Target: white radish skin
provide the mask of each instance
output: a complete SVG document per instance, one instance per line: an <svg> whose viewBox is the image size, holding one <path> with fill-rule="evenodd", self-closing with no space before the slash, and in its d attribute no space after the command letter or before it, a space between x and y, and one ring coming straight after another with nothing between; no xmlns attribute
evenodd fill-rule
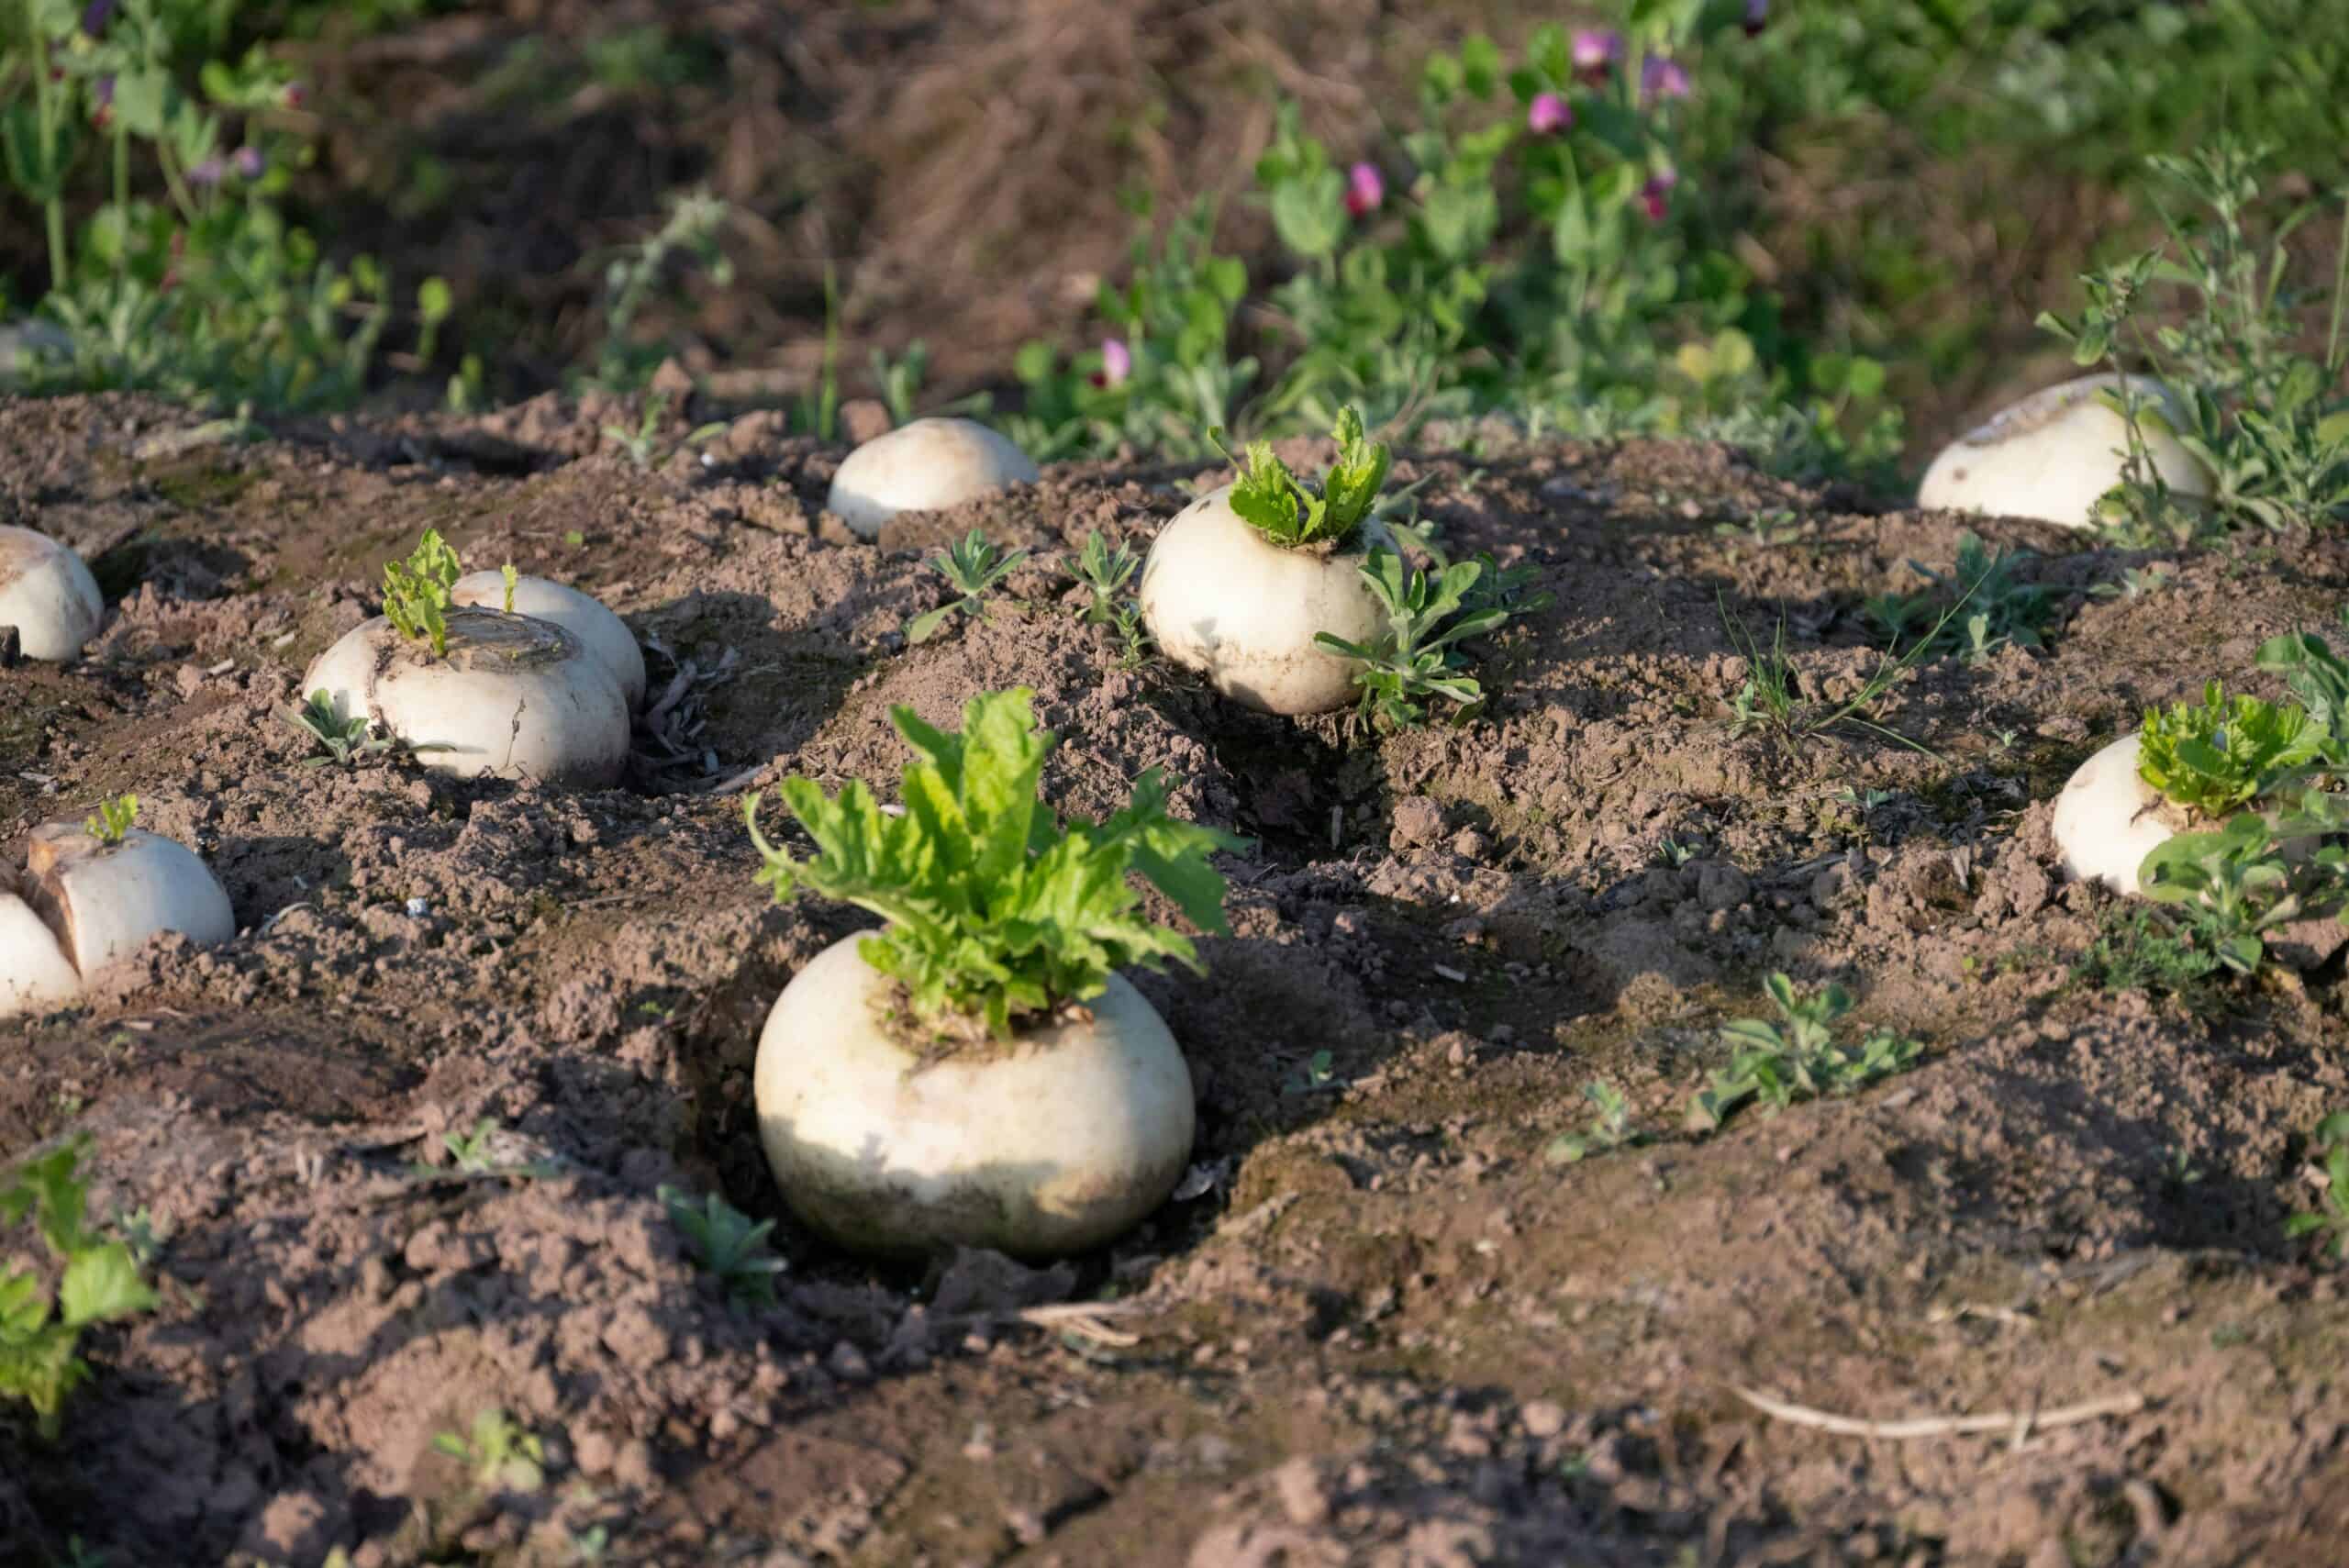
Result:
<svg viewBox="0 0 2349 1568"><path fill-rule="evenodd" d="M924 1064L890 1037L883 1016L893 984L864 962L855 936L830 946L802 970L775 1003L763 1033L753 1079L762 1140L783 1195L798 1218L844 1248L881 1256L911 1256L959 1244L1039 1259L1101 1245L1141 1220L1167 1197L1187 1164L1194 1131L1194 1093L1183 1057L1161 1018L1127 981L1112 974L1107 994L1089 1004L1093 1018L1024 1031L1016 1041Z"/></svg>
<svg viewBox="0 0 2349 1568"><path fill-rule="evenodd" d="M0 891L0 1018L46 1011L72 1001L81 994L81 978L50 929L25 899L11 892Z"/></svg>
<svg viewBox="0 0 2349 1568"><path fill-rule="evenodd" d="M2043 390L2009 406L1943 450L1928 469L1919 491L1919 506L2035 519L2075 528L2093 526L2098 500L2121 480L2128 445L2127 424L2099 395L2121 387L2122 377L2100 373ZM2168 428L2141 414L2140 428L2151 462L2173 492L2198 498L2211 494L2210 475ZM2143 377L2128 379L2132 394L2144 410L2176 424L2184 416L2161 384Z"/></svg>
<svg viewBox="0 0 2349 1568"><path fill-rule="evenodd" d="M460 776L523 776L592 785L613 784L624 769L630 740L629 709L616 678L571 631L531 617L459 607L448 613L447 655L435 657L427 640L409 640L381 617L347 634L312 663L301 684L304 696L324 689L339 719L363 714L384 730L419 749L418 760L430 769Z"/></svg>
<svg viewBox="0 0 2349 1568"><path fill-rule="evenodd" d="M2170 801L2139 774L2142 734L2132 734L2106 746L2079 767L2057 796L2052 831L2067 871L2082 881L2098 881L2125 896L2141 894L2138 871L2147 853L2193 825L2188 809Z"/></svg>
<svg viewBox="0 0 2349 1568"><path fill-rule="evenodd" d="M648 686L644 659L634 635L618 615L592 596L572 587L541 577L518 576L511 611L564 628L612 673L631 712L640 706ZM458 605L495 610L504 609L506 589L502 572L492 570L469 573L453 584L452 596Z"/></svg>
<svg viewBox="0 0 2349 1568"><path fill-rule="evenodd" d="M0 526L0 626L17 628L21 651L26 657L47 662L72 662L99 629L104 617L104 599L88 569L72 550L40 534L21 528Z"/></svg>
<svg viewBox="0 0 2349 1568"><path fill-rule="evenodd" d="M118 843L105 844L78 824L56 822L35 828L28 848L28 869L41 904L51 915L75 969L85 978L117 958L131 954L159 931L179 931L201 947L228 942L237 931L229 898L199 856L175 840L133 828Z"/></svg>
<svg viewBox="0 0 2349 1568"><path fill-rule="evenodd" d="M1331 710L1357 701L1357 662L1325 651L1313 640L1319 631L1355 643L1370 643L1385 627L1384 611L1359 570L1371 546L1395 547L1384 526L1366 520L1342 550L1284 549L1269 542L1230 507L1229 484L1197 499L1163 528L1145 559L1139 595L1142 621L1160 648L1173 662L1201 673L1225 696L1267 713L1298 715Z"/></svg>
<svg viewBox="0 0 2349 1568"><path fill-rule="evenodd" d="M966 419L932 417L914 420L858 447L839 465L826 506L863 539L877 538L883 524L900 511L948 508L1012 485L1037 482L1041 473L1031 459L1009 439L983 425Z"/></svg>

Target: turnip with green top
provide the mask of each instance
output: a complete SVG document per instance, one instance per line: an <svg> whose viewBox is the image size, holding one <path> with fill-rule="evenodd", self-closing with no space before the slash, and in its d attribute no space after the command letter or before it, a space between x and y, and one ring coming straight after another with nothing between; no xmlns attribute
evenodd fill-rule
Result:
<svg viewBox="0 0 2349 1568"><path fill-rule="evenodd" d="M630 706L611 667L564 627L507 608L466 607L455 598L462 570L454 550L429 530L410 559L385 567L384 615L358 627L319 656L304 677L302 691L324 703L339 723L361 716L413 749L428 767L462 777L493 774L605 785L618 779L629 752Z"/></svg>
<svg viewBox="0 0 2349 1568"><path fill-rule="evenodd" d="M1036 483L1041 473L1033 461L1008 438L974 420L928 417L909 422L858 447L840 464L829 494L826 506L863 539L876 539L883 524L901 511L946 509L1017 484Z"/></svg>
<svg viewBox="0 0 2349 1568"><path fill-rule="evenodd" d="M76 553L46 536L20 528L0 525L0 628L16 628L21 654L34 660L61 662L74 660L101 627L105 603L95 579Z"/></svg>
<svg viewBox="0 0 2349 1568"><path fill-rule="evenodd" d="M1919 506L2035 519L2074 528L2093 527L2102 497L2122 481L2130 445L2127 421L2112 402L2124 395L2134 402L2146 459L2174 494L2206 497L2212 490L2210 473L2174 433L2181 414L2166 388L2149 379L2106 373L2084 377L2037 393L2003 410L1941 451L1920 484Z"/></svg>
<svg viewBox="0 0 2349 1568"><path fill-rule="evenodd" d="M2107 745L2076 770L2056 800L2051 829L2066 869L2079 880L2099 882L2127 896L2145 892L2143 869L2148 856L2178 834L2210 829L2257 804L2273 787L2298 779L2324 755L2326 733L2303 708L2240 695L2230 699L2217 682L2206 686L2203 702L2147 709L2143 729Z"/></svg>
<svg viewBox="0 0 2349 1568"><path fill-rule="evenodd" d="M81 994L84 981L114 960L133 953L151 937L164 931L180 931L200 946L217 945L234 938L236 922L227 895L199 856L175 841L136 828L137 797L127 795L105 802L83 825L56 821L33 829L25 873L13 888L0 884L0 1018L69 1003Z"/></svg>
<svg viewBox="0 0 2349 1568"><path fill-rule="evenodd" d="M1392 458L1388 447L1366 440L1359 414L1343 409L1335 430L1339 458L1317 486L1303 482L1262 441L1249 447L1246 469L1236 482L1200 497L1162 528L1144 562L1139 596L1143 625L1173 662L1201 673L1223 695L1267 713L1295 715L1329 711L1354 701L1360 662L1316 641L1321 635L1348 644L1369 645L1386 622L1385 611L1360 570L1372 549L1395 547L1390 533L1371 515Z"/></svg>
<svg viewBox="0 0 2349 1568"><path fill-rule="evenodd" d="M1163 1202L1186 1167L1194 1129L1194 1094L1183 1057L1159 1015L1115 970L1127 964L1201 966L1190 938L1141 916L1134 873L1164 894L1202 930L1223 932L1222 882L1207 855L1235 840L1167 817L1165 785L1153 770L1136 782L1129 806L1105 822L1057 822L1036 800L1052 734L1036 730L1027 690L973 698L959 734L938 731L901 706L894 722L920 758L904 770L901 811L886 810L857 782L830 800L808 779L787 780L782 793L817 851L802 861L761 836L755 794L744 803L752 838L779 901L804 890L858 905L885 918L881 931L837 942L803 968L775 1003L761 1038L753 1079L763 1144L787 1204L807 1224L846 1248L889 1256L971 1245L1038 1258L1093 1248L1130 1228Z"/></svg>

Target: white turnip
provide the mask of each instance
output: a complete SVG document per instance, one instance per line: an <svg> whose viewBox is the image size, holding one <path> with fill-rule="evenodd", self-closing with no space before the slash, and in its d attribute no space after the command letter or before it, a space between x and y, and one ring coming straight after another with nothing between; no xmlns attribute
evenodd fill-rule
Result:
<svg viewBox="0 0 2349 1568"><path fill-rule="evenodd" d="M1007 437L974 421L958 418L918 418L859 446L839 465L826 506L863 539L876 538L884 523L901 511L945 509L1015 484L1034 483L1041 475L1036 464Z"/></svg>
<svg viewBox="0 0 2349 1568"><path fill-rule="evenodd" d="M428 767L465 778L489 773L592 784L612 784L623 771L630 741L629 706L617 679L577 637L559 626L521 615L460 607L445 613L445 652L436 654L430 641L405 636L386 617L375 617L349 633L313 662L301 685L305 695L323 692L338 721L362 716L415 750Z"/></svg>
<svg viewBox="0 0 2349 1568"><path fill-rule="evenodd" d="M2123 385L2120 376L2099 373L2052 387L2017 402L1943 450L1927 471L1917 496L1920 507L2038 519L2073 528L2093 526L2099 499L2121 481L2129 444L2126 422L2102 395ZM2186 496L2207 496L2212 489L2209 473L2171 430L2182 415L2165 388L2143 377L2131 377L2126 386L2141 406L2138 421L2147 458L2171 490Z"/></svg>
<svg viewBox="0 0 2349 1568"><path fill-rule="evenodd" d="M452 584L452 600L458 606L506 610L559 626L574 635L613 674L631 712L640 706L648 685L643 656L635 637L621 618L598 600L576 589L541 577L524 575L515 578L507 603L507 585L501 571L488 570L468 573Z"/></svg>
<svg viewBox="0 0 2349 1568"><path fill-rule="evenodd" d="M0 526L0 627L15 627L24 656L48 662L66 662L76 658L103 624L104 600L88 569L72 550L43 535L21 528Z"/></svg>

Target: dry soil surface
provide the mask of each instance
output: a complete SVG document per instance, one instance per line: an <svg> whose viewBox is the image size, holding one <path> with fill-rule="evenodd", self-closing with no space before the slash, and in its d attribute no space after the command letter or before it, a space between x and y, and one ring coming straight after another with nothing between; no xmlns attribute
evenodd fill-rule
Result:
<svg viewBox="0 0 2349 1568"><path fill-rule="evenodd" d="M0 1028L0 1162L86 1133L103 1214L148 1210L163 1307L88 1340L94 1368L53 1444L0 1409L0 1562L66 1561L72 1540L112 1564L571 1562L932 1564L2299 1564L2339 1561L2349 1507L2339 1281L2283 1221L2312 1205L2306 1132L2348 1096L2338 927L2303 931L2264 981L2161 997L2076 977L2110 900L2063 879L2046 832L2052 793L2092 749L2213 674L2262 690L2252 650L2349 600L2349 550L2297 537L2161 562L2023 523L1981 524L2054 598L2047 647L1924 663L1852 723L1798 740L1731 723L1745 629L1785 645L1815 712L1845 700L1876 664L1858 605L1951 564L1963 521L1781 484L1712 447L1523 445L1485 429L1397 463L1447 543L1533 567L1555 603L1477 650L1492 701L1475 723L1396 734L1244 714L1081 621L1068 579L1039 564L919 648L900 628L944 594L923 552L971 524L1050 556L1095 530L1140 545L1186 502L1190 469L1063 469L999 500L852 542L818 511L838 456L753 415L709 448L639 469L597 437L612 410L542 402L481 420L287 426L257 441L189 443L195 417L132 400L0 404L0 514L80 549L108 592L108 626L80 663L0 671L0 851L119 790L217 869L243 932L211 953L166 937L101 976L83 1007ZM764 1173L749 1079L762 1015L797 965L867 917L763 896L738 796L792 773L895 788L894 704L949 723L973 693L1019 684L1063 739L1046 785L1059 809L1100 814L1150 765L1174 777L1176 809L1254 840L1227 861L1233 935L1203 943L1212 974L1140 978L1188 1053L1199 1095L1198 1166L1174 1203L1109 1251L1042 1271L974 1253L910 1272L866 1268L796 1230ZM308 659L372 610L374 575L429 525L469 557L578 582L623 611L651 655L654 703L628 785L600 793L440 778L404 760L312 770L284 713ZM1682 1116L1773 968L1853 989L1859 1019L1924 1041L1917 1070L1865 1092L1691 1132ZM718 1193L774 1229L787 1269L773 1309L729 1308L666 1218L661 1188ZM542 1441L543 1483L487 1485L433 1442L495 1408ZM1844 1436L1762 1413L1740 1389L1864 1420L1998 1416L1990 1432ZM1630 1096L1644 1141L1562 1163L1595 1078ZM490 1172L458 1169L443 1140L488 1118ZM2163 565L2155 592L2094 594Z"/></svg>

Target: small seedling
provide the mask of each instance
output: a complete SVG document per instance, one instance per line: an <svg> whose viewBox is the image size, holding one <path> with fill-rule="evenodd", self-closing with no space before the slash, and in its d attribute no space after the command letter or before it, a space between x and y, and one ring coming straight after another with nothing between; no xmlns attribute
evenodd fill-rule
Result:
<svg viewBox="0 0 2349 1568"><path fill-rule="evenodd" d="M1391 449L1368 439L1360 413L1350 405L1340 411L1331 433L1341 450L1317 486L1300 480L1274 452L1270 441L1249 442L1244 465L1225 448L1223 430L1211 428L1207 439L1219 453L1241 471L1230 495L1231 509L1272 544L1286 549L1345 541L1374 507L1391 464Z"/></svg>
<svg viewBox="0 0 2349 1568"><path fill-rule="evenodd" d="M314 692L302 706L284 711L285 720L321 749L321 754L303 758L301 765L307 769L352 764L363 757L383 755L399 751L399 743L393 738L376 733L369 717L362 713L338 719L330 695L323 689Z"/></svg>
<svg viewBox="0 0 2349 1568"><path fill-rule="evenodd" d="M2215 817L2259 797L2322 755L2328 737L2308 710L2293 705L2277 706L2245 695L2228 699L2220 682L2208 682L2201 705L2174 704L2166 710L2149 707L2144 717L2139 763L2140 776L2175 803Z"/></svg>
<svg viewBox="0 0 2349 1568"><path fill-rule="evenodd" d="M494 1407L481 1411L473 1421L470 1436L444 1430L432 1438L432 1449L467 1466L473 1485L481 1492L534 1493L545 1484L543 1441L507 1416L503 1409Z"/></svg>
<svg viewBox="0 0 2349 1568"><path fill-rule="evenodd" d="M2164 1186L2174 1191L2182 1191L2200 1184L2205 1179L2206 1170L2195 1162L2188 1151L2181 1147L2173 1150L2164 1164L2161 1178Z"/></svg>
<svg viewBox="0 0 2349 1568"><path fill-rule="evenodd" d="M1693 843L1685 844L1673 838L1668 837L1660 841L1656 854L1657 863L1669 869L1679 869L1698 854L1700 846Z"/></svg>
<svg viewBox="0 0 2349 1568"><path fill-rule="evenodd" d="M753 1222L715 1193L707 1195L697 1207L689 1195L668 1185L657 1190L671 1219L685 1236L699 1267L718 1280L730 1306L740 1309L770 1308L776 1305L774 1280L786 1266L766 1248L774 1219Z"/></svg>
<svg viewBox="0 0 2349 1568"><path fill-rule="evenodd" d="M134 825L139 813L139 803L136 794L127 794L101 800L95 813L85 817L85 831L102 843L109 845L119 844Z"/></svg>
<svg viewBox="0 0 2349 1568"><path fill-rule="evenodd" d="M503 594L502 598L502 611L512 615L516 590L518 583L518 573L515 565L509 561L502 565L501 570Z"/></svg>
<svg viewBox="0 0 2349 1568"><path fill-rule="evenodd" d="M1648 1135L1633 1124L1628 1099L1605 1081L1594 1080L1585 1085L1584 1095L1595 1106L1596 1116L1582 1134L1562 1134L1548 1144L1543 1156L1552 1163L1575 1163L1596 1152L1605 1152L1645 1142Z"/></svg>
<svg viewBox="0 0 2349 1568"><path fill-rule="evenodd" d="M1956 650L1970 663L1979 663L2002 646L2039 649L2053 609L2044 588L2016 580L2015 570L2030 552L1989 550L1979 537L1969 531L1959 536L1954 569L1944 574L1912 560L1908 564L1932 585L1918 594L1881 595L1867 602L1864 612L1883 628L1889 645L1897 651L1916 627L1931 627L1920 644L1930 655ZM1963 621L1953 618L1961 604L1967 610Z"/></svg>
<svg viewBox="0 0 2349 1568"><path fill-rule="evenodd" d="M457 552L444 541L437 530L427 529L415 551L405 561L386 563L384 575L384 608L385 617L401 634L411 640L429 640L434 657L447 655L447 616L453 604L453 586L463 573Z"/></svg>
<svg viewBox="0 0 2349 1568"><path fill-rule="evenodd" d="M0 1270L0 1396L26 1400L32 1407L40 1436L52 1440L59 1435L63 1397L92 1374L76 1351L83 1328L153 1310L160 1299L142 1279L131 1245L122 1240L106 1240L84 1229L86 1184L77 1177L85 1142L77 1139L27 1162L0 1186L0 1224L13 1224L29 1217L49 1249L64 1266L53 1302L41 1296L39 1277L29 1270Z"/></svg>
<svg viewBox="0 0 2349 1568"><path fill-rule="evenodd" d="M1397 552L1375 547L1360 571L1387 614L1388 631L1372 645L1356 644L1323 632L1315 634L1315 644L1362 662L1354 677L1363 693L1358 715L1392 728L1412 728L1425 719L1422 699L1442 696L1457 705L1464 718L1484 700L1481 684L1465 673L1454 645L1466 639L1498 629L1512 613L1500 606L1467 608L1466 598L1486 568L1483 562L1454 562L1433 576L1406 563Z"/></svg>
<svg viewBox="0 0 2349 1568"><path fill-rule="evenodd" d="M1800 996L1785 973L1773 973L1765 987L1781 1015L1778 1021L1756 1018L1737 1019L1722 1027L1720 1036L1735 1051L1729 1069L1715 1073L1712 1086L1693 1097L1689 1121L1698 1130L1718 1130L1744 1101L1753 1098L1773 1111L1820 1095L1848 1094L1913 1066L1923 1050L1919 1042L1881 1029L1865 1036L1855 1053L1834 1043L1835 1024L1852 1008L1853 998L1842 986L1831 984L1815 995Z"/></svg>
<svg viewBox="0 0 2349 1568"><path fill-rule="evenodd" d="M1749 545L1758 550L1770 549L1800 537L1805 528L1793 510L1786 508L1772 508L1756 513L1742 525L1728 522L1716 523L1712 530L1715 535Z"/></svg>
<svg viewBox="0 0 2349 1568"><path fill-rule="evenodd" d="M2288 1240L2314 1234L2323 1236L2321 1250L2338 1262L2349 1255L2349 1111L2334 1111L2319 1122L2311 1137L2312 1151L2321 1158L2314 1175L2321 1185L2321 1207L2314 1211L2296 1213L2287 1219L2283 1233Z"/></svg>
<svg viewBox="0 0 2349 1568"><path fill-rule="evenodd" d="M1336 1083L1333 1053L1327 1049L1315 1051L1303 1065L1291 1073L1285 1086L1287 1093L1297 1095L1314 1093L1334 1087Z"/></svg>
<svg viewBox="0 0 2349 1568"><path fill-rule="evenodd" d="M2181 917L2170 910L2132 904L2116 904L2106 908L2098 936L2070 967L2070 979L2109 993L2142 991L2154 995L2176 996L2198 1016L2214 1012L2220 1004L2217 979L2227 967L2207 944L2195 940L2190 929L2180 929Z"/></svg>
<svg viewBox="0 0 2349 1568"><path fill-rule="evenodd" d="M633 429L622 425L607 424L601 428L603 436L624 452L633 466L640 471L651 467L658 449L660 426L666 409L667 395L655 392L645 399L637 425Z"/></svg>
<svg viewBox="0 0 2349 1568"><path fill-rule="evenodd" d="M1129 545L1121 543L1112 551L1098 531L1089 531L1079 555L1063 565L1088 591L1090 600L1083 617L1088 624L1107 625L1116 621L1122 591L1140 568L1141 561Z"/></svg>
<svg viewBox="0 0 2349 1568"><path fill-rule="evenodd" d="M2132 600L2157 593L2172 585L2176 575L2157 567L2142 569L2133 567L2125 569L2119 583L2098 584L2088 589L2089 595L2100 598Z"/></svg>
<svg viewBox="0 0 2349 1568"><path fill-rule="evenodd" d="M1138 669L1148 660L1151 639L1143 624L1138 601L1125 598L1116 606L1112 625L1120 643L1119 668L1128 670Z"/></svg>
<svg viewBox="0 0 2349 1568"><path fill-rule="evenodd" d="M1030 552L1024 549L1004 552L990 542L980 529L974 528L944 552L930 558L925 564L943 577L961 597L912 619L904 629L909 643L918 644L933 637L948 617L960 610L985 617L984 596L1025 562Z"/></svg>

